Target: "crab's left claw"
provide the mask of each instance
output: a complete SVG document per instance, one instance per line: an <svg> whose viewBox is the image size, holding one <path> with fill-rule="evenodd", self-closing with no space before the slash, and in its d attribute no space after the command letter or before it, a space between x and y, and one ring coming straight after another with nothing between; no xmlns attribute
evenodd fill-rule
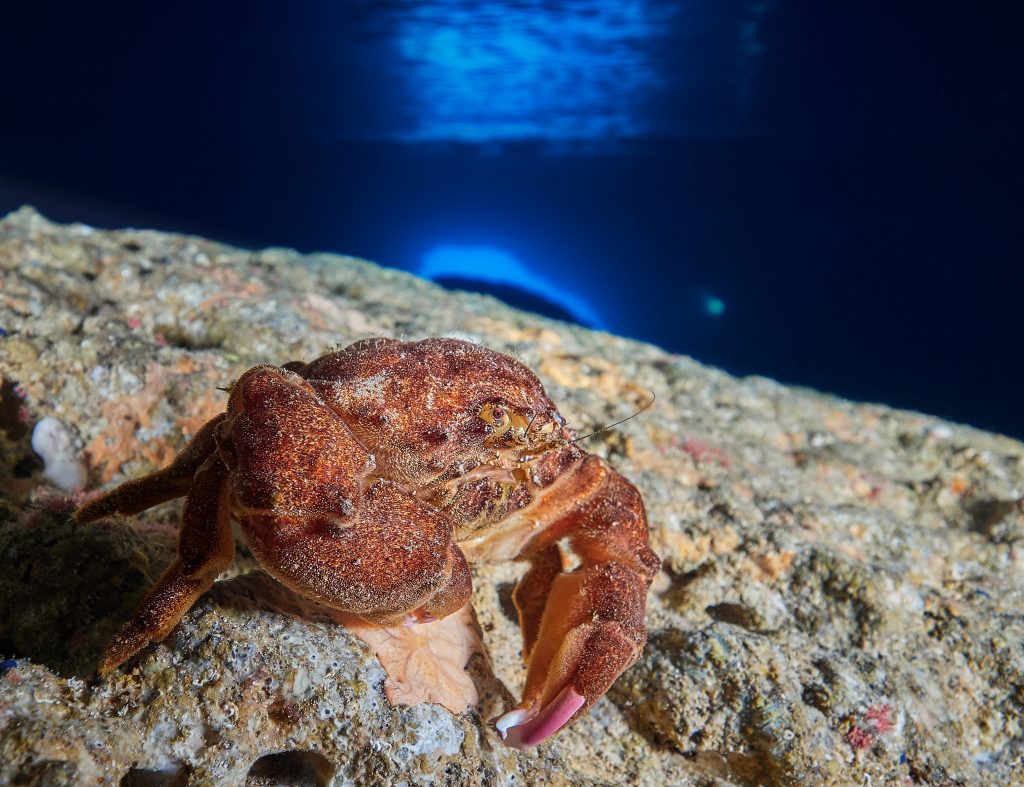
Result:
<svg viewBox="0 0 1024 787"><path fill-rule="evenodd" d="M533 565L514 590L514 600L519 610L528 669L521 705L500 717L495 724L506 745L522 749L539 744L583 714L639 656L646 641L645 612L647 590L661 563L648 544L647 525L641 498L632 484L595 457L589 457L575 472L576 502L544 536L545 546L529 555ZM581 565L566 574L558 537L566 538Z"/></svg>

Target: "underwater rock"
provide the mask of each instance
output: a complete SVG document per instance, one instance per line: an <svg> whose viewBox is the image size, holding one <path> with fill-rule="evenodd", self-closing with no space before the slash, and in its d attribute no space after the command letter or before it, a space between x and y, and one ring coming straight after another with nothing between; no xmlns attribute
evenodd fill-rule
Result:
<svg viewBox="0 0 1024 787"><path fill-rule="evenodd" d="M1024 780L1024 550L1024 444L927 416L850 402L756 378L739 379L641 343L519 312L485 296L449 292L422 280L351 258L274 249L251 252L181 235L54 225L26 207L0 221L0 658L0 784L641 784L904 784L1011 783ZM468 663L479 704L460 714L431 703L393 707L385 695L386 676L370 649L322 609L294 596L260 572L240 542L237 562L168 637L104 679L92 672L100 648L171 559L180 503L170 503L133 518L73 528L67 517L78 501L52 484L78 485L70 475L53 478L54 459L32 453L34 431L53 418L66 429L59 458L83 469L88 490L162 466L226 400L223 387L252 365L310 358L373 334L406 338L451 334L512 353L536 370L572 424L585 432L628 415L657 393L655 407L587 444L638 485L647 503L654 547L666 560L649 598L650 640L640 661L579 722L534 751L504 748L490 723L522 688L521 645L509 594L521 566L489 566L476 570L474 604L488 654Z"/></svg>

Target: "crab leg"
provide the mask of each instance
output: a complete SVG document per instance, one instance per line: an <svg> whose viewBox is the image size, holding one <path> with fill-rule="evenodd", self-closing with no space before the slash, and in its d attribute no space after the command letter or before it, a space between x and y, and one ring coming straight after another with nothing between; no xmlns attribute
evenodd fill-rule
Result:
<svg viewBox="0 0 1024 787"><path fill-rule="evenodd" d="M99 668L101 674L107 673L154 641L162 640L200 596L211 587L215 579L231 562L234 556L234 544L230 523L230 502L225 483L227 469L218 457L212 456L196 472L184 510L176 559L164 573L133 615L114 637L103 654Z"/></svg>
<svg viewBox="0 0 1024 787"><path fill-rule="evenodd" d="M647 526L642 500L634 486L598 458L590 456L577 467L568 489L560 486L558 500L542 500L532 516L543 518L545 504L555 513L555 523L523 551L533 564L513 594L520 613L528 671L521 705L501 717L496 724L506 744L520 749L538 744L581 715L606 692L617 677L637 659L647 638L644 617L647 590L661 563L648 545ZM572 572L564 572L558 541L564 539L581 564ZM580 491L577 504L565 510L563 495L572 495L573 489Z"/></svg>
<svg viewBox="0 0 1024 787"><path fill-rule="evenodd" d="M523 657L529 662L538 637L545 607L549 598L552 584L557 576L563 572L563 556L558 544L553 544L536 553L532 558L530 568L513 590L513 600L519 613L523 640Z"/></svg>
<svg viewBox="0 0 1024 787"><path fill-rule="evenodd" d="M74 513L74 519L80 524L92 522L115 513L134 515L159 504L187 494L196 472L215 450L214 432L225 416L222 414L208 421L168 466L136 479L129 480L87 502Z"/></svg>

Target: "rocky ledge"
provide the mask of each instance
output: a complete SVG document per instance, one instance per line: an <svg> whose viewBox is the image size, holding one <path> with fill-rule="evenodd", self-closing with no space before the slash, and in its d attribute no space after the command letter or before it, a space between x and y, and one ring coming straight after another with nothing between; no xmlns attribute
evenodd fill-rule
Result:
<svg viewBox="0 0 1024 787"><path fill-rule="evenodd" d="M0 670L0 782L14 784L738 784L1009 784L1024 781L1024 565L1024 444L924 415L851 402L757 378L739 379L651 346L521 313L487 297L446 292L429 283L352 258L270 249L253 252L181 235L54 225L26 207L0 221ZM586 430L622 418L656 392L654 408L587 443L641 488L664 569L650 592L648 645L642 657L586 717L542 747L525 753L504 748L489 723L521 688L520 642L509 594L521 565L486 566L476 571L474 604L486 651L467 664L479 702L460 714L436 704L391 705L384 672L370 649L324 611L286 594L256 568L239 543L239 559L166 640L104 679L93 673L99 651L171 558L180 504L167 504L138 517L75 528L67 519L80 493L140 474L166 462L227 400L222 388L252 364L307 359L367 336L414 337L457 335L515 355L535 370L572 424Z"/></svg>

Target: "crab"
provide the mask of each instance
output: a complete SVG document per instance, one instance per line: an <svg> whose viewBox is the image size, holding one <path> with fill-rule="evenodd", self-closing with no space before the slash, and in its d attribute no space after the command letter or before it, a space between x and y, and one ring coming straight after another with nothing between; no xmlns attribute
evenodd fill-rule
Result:
<svg viewBox="0 0 1024 787"><path fill-rule="evenodd" d="M101 655L100 673L109 673L151 643L161 641L234 558L231 518L235 517L254 557L271 576L302 596L379 625L413 624L444 618L471 601L471 565L516 559L530 564L512 594L520 619L527 673L521 702L494 721L505 744L522 749L542 742L584 714L637 659L646 641L645 596L661 562L650 547L645 509L637 488L600 458L583 450L534 373L512 357L450 337L410 341L366 339L312 361L252 367L230 386L226 411L205 424L169 466L101 493L73 514L82 524L115 514L134 515L165 501L186 495L176 558Z"/></svg>

